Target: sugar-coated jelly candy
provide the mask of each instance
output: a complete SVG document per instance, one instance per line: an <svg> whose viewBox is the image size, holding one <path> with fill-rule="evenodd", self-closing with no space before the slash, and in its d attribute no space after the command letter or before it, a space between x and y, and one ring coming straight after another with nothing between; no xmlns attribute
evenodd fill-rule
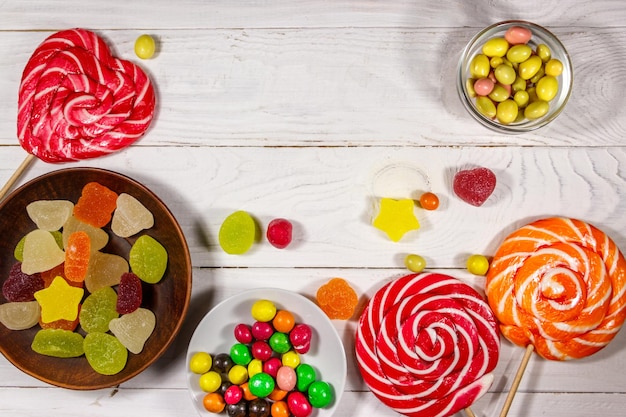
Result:
<svg viewBox="0 0 626 417"><path fill-rule="evenodd" d="M189 362L189 370L194 373L201 375L207 372L212 368L213 364L213 360L212 356L208 353L203 351L200 351L193 354Z"/></svg>
<svg viewBox="0 0 626 417"><path fill-rule="evenodd" d="M474 206L479 207L487 200L494 190L496 185L496 176L490 169L483 167L477 167L477 168L462 170L456 173L453 180L453 191L460 199Z"/></svg>
<svg viewBox="0 0 626 417"><path fill-rule="evenodd" d="M35 292L44 289L44 282L39 273L29 274L22 272L22 267L20 262L16 262L10 269L9 275L2 285L2 295L7 301L14 302L22 302L35 300L34 296Z"/></svg>
<svg viewBox="0 0 626 417"><path fill-rule="evenodd" d="M267 400L262 398L258 398L251 401L248 405L248 413L249 417L268 417L270 414L270 405Z"/></svg>
<svg viewBox="0 0 626 417"><path fill-rule="evenodd" d="M298 391L305 392L308 388L312 382L316 381L317 375L315 369L311 365L302 363L296 368L297 382L296 386Z"/></svg>
<svg viewBox="0 0 626 417"><path fill-rule="evenodd" d="M256 234L257 226L255 221L250 214L244 211L236 211L228 216L223 222L220 228L218 236L220 246L227 254L244 254L251 248L256 238Z"/></svg>
<svg viewBox="0 0 626 417"><path fill-rule="evenodd" d="M85 286L89 292L93 293L102 288L107 287L111 287L119 284L123 274L129 272L129 265L127 260L123 257L118 255L101 252L98 251L91 254L90 262L85 280Z"/></svg>
<svg viewBox="0 0 626 417"><path fill-rule="evenodd" d="M123 370L126 365L128 358L128 351L116 337L107 333L93 332L87 334L84 339L84 352L87 360L91 367L98 373L105 375L113 375L118 373Z"/></svg>
<svg viewBox="0 0 626 417"><path fill-rule="evenodd" d="M85 299L82 305L79 316L80 324L84 331L88 333L95 332L99 332L103 333L109 331L109 322L113 319L119 317L116 309L117 299L117 293L110 287L105 287L88 295Z"/></svg>
<svg viewBox="0 0 626 417"><path fill-rule="evenodd" d="M125 273L121 276L117 291L117 300L116 309L119 314L128 314L137 310L141 305L143 296L141 280L133 273Z"/></svg>
<svg viewBox="0 0 626 417"><path fill-rule="evenodd" d="M315 408L323 408L329 405L333 399L333 395L331 386L327 382L318 380L311 383L307 390L308 398L311 405Z"/></svg>
<svg viewBox="0 0 626 417"><path fill-rule="evenodd" d="M153 227L154 223L154 218L152 213L138 200L134 197L126 193L122 193L117 197L116 208L112 216L111 228L112 232L118 236L123 237L129 237L134 235L143 230Z"/></svg>
<svg viewBox="0 0 626 417"><path fill-rule="evenodd" d="M208 392L203 398L203 405L206 410L211 413L217 414L222 412L226 405L223 396L216 392Z"/></svg>
<svg viewBox="0 0 626 417"><path fill-rule="evenodd" d="M78 231L73 233L69 236L67 245L65 249L65 257L64 268L65 276L68 280L76 282L82 282L86 278L91 253L90 244L90 239L86 232L82 231Z"/></svg>
<svg viewBox="0 0 626 417"><path fill-rule="evenodd" d="M251 308L251 314L253 318L257 321L262 322L270 322L274 317L277 311L275 304L269 300L262 299L254 302Z"/></svg>
<svg viewBox="0 0 626 417"><path fill-rule="evenodd" d="M30 218L36 225L38 229L49 231L55 231L60 230L71 215L75 204L70 201L64 200L38 200L30 203L26 206L26 210Z"/></svg>
<svg viewBox="0 0 626 417"><path fill-rule="evenodd" d="M37 229L28 233L25 238L23 252L22 271L27 274L31 274L48 270L64 262L65 258L65 253L58 245L53 235L47 231Z"/></svg>
<svg viewBox="0 0 626 417"><path fill-rule="evenodd" d="M298 391L295 391L290 393L287 399L288 406L290 410L294 417L309 417L312 413L313 410L311 405L306 397L303 393Z"/></svg>
<svg viewBox="0 0 626 417"><path fill-rule="evenodd" d="M143 281L152 284L159 282L163 277L167 268L168 256L166 249L155 239L148 235L141 235L135 242L130 249L129 260L131 271L137 275Z"/></svg>
<svg viewBox="0 0 626 417"><path fill-rule="evenodd" d="M81 231L86 232L90 239L90 247L93 252L101 250L107 245L109 238L107 232L102 229L90 225L79 220L75 217L71 216L64 225L62 233L63 241L62 247L66 247L70 235L76 232Z"/></svg>
<svg viewBox="0 0 626 417"><path fill-rule="evenodd" d="M304 323L297 323L289 334L290 341L295 351L300 354L306 354L310 350L312 338L312 332L311 327Z"/></svg>
<svg viewBox="0 0 626 417"><path fill-rule="evenodd" d="M241 343L247 344L251 342L253 338L250 326L244 323L240 323L235 326L234 331L234 336L237 341Z"/></svg>
<svg viewBox="0 0 626 417"><path fill-rule="evenodd" d="M31 344L32 350L43 355L64 358L77 357L83 355L84 351L84 338L78 333L61 329L42 329L36 333Z"/></svg>
<svg viewBox="0 0 626 417"><path fill-rule="evenodd" d="M39 303L41 307L41 320L46 323L62 319L73 321L78 316L79 306L85 291L81 288L70 286L64 278L60 277L56 277L52 282L50 286L42 290L38 291L34 294L35 298Z"/></svg>
<svg viewBox="0 0 626 417"><path fill-rule="evenodd" d="M268 242L278 249L284 249L291 243L292 239L292 235L293 227L292 223L288 220L283 218L272 219L268 225L266 235Z"/></svg>
<svg viewBox="0 0 626 417"><path fill-rule="evenodd" d="M420 228L420 224L414 213L415 202L411 199L403 199L397 200L389 198L381 198L380 203L379 212L372 222L373 226L382 231L388 236L391 241L398 242L406 233Z"/></svg>
<svg viewBox="0 0 626 417"><path fill-rule="evenodd" d="M109 329L129 351L135 354L139 354L143 349L146 342L152 334L156 325L156 318L154 314L151 310L144 308L139 308L130 313L125 314L118 318L111 319L109 323Z"/></svg>
<svg viewBox="0 0 626 417"><path fill-rule="evenodd" d="M60 329L64 330L75 331L79 324L79 318L77 317L73 320L61 319L49 322L43 322L40 316L39 320L39 324L42 329ZM78 310L78 314L80 314L80 309L81 305L79 305Z"/></svg>
<svg viewBox="0 0 626 417"><path fill-rule="evenodd" d="M28 329L34 326L39 322L40 314L40 307L37 301L26 301L22 302L9 302L0 305L0 323L10 330L23 330Z"/></svg>
<svg viewBox="0 0 626 417"><path fill-rule="evenodd" d="M73 214L77 219L92 226L99 228L103 227L108 224L111 219L113 211L115 210L118 195L107 187L95 182L91 182L86 184L83 188L80 196L74 207Z"/></svg>
<svg viewBox="0 0 626 417"><path fill-rule="evenodd" d="M347 281L341 278L333 278L317 290L316 297L317 303L322 310L326 313L329 318L334 319L346 320L352 317L358 303L358 297L356 293L352 288Z"/></svg>

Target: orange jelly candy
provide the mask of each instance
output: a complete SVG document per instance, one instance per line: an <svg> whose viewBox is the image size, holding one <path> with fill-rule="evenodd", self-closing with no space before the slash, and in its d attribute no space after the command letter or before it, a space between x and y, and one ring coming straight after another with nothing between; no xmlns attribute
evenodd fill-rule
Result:
<svg viewBox="0 0 626 417"><path fill-rule="evenodd" d="M96 182L90 182L83 187L81 196L74 207L74 216L79 220L92 226L99 228L103 227L111 221L112 215L116 207L118 194L106 187Z"/></svg>
<svg viewBox="0 0 626 417"><path fill-rule="evenodd" d="M348 320L352 317L358 303L358 296L352 287L343 278L333 278L318 289L316 296L318 306L327 314L330 319Z"/></svg>
<svg viewBox="0 0 626 417"><path fill-rule="evenodd" d="M84 281L87 274L91 250L90 239L86 232L82 231L72 233L69 237L65 253L64 271L65 276L69 281L80 282Z"/></svg>

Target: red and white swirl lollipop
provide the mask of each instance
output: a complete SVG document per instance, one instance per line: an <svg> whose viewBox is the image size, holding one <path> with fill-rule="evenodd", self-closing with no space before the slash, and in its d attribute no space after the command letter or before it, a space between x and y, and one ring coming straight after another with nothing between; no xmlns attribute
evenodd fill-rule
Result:
<svg viewBox="0 0 626 417"><path fill-rule="evenodd" d="M446 417L468 407L487 391L493 381L493 376L490 372L495 368L499 355L499 336L494 315L484 299L471 287L455 278L442 274L424 273L404 276L386 285L372 297L361 316L356 335L356 350L357 362L362 376L372 392L385 404L398 412L411 417Z"/></svg>
<svg viewBox="0 0 626 417"><path fill-rule="evenodd" d="M34 52L25 67L19 89L17 126L19 142L24 149L46 162L64 162L92 158L113 152L130 145L144 134L152 121L155 107L155 93L150 80L141 68L131 62L113 57L106 43L96 33L83 29L73 29L58 32L47 38Z"/></svg>

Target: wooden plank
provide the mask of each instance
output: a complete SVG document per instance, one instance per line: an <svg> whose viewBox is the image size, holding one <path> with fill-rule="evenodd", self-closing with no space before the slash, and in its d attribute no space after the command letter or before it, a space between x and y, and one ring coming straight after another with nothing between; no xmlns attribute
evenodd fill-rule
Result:
<svg viewBox="0 0 626 417"><path fill-rule="evenodd" d="M119 0L114 0L87 5L83 2L70 0L58 1L49 1L4 3L0 9L4 30L55 29L78 26L100 29L182 28L194 30L200 28L282 27L451 27L462 26L481 27L497 21L512 19L524 19L550 26L568 26L577 25L597 27L622 26L626 20L626 14L619 0L604 0L591 2L573 0L564 5L560 0L550 0L526 3L500 0L485 2L461 2L450 0L434 2L418 2L407 0L395 0L382 2L342 0L329 2L305 0L294 1L282 0L269 3L250 0L234 2L223 0L207 2L190 0L178 1L174 7L169 3L144 0L130 2Z"/></svg>
<svg viewBox="0 0 626 417"><path fill-rule="evenodd" d="M573 57L575 72L574 90L566 109L551 125L533 132L517 135L505 135L493 132L476 122L464 109L457 95L455 80L458 59L465 44L475 34L475 29L465 28L406 29L402 28L349 28L334 29L275 29L159 30L153 34L159 38L161 50L157 57L140 63L152 77L158 91L158 113L151 130L137 145L246 146L396 146L419 145L438 146L475 145L496 146L621 146L626 129L626 109L622 104L621 90L615 84L621 80L626 50L611 45L626 44L626 29L560 28L557 32ZM17 94L22 71L32 52L50 32L0 32L0 74L0 95L6 98L0 102L0 145L16 144ZM141 30L105 31L101 32L120 57L137 61L132 44Z"/></svg>

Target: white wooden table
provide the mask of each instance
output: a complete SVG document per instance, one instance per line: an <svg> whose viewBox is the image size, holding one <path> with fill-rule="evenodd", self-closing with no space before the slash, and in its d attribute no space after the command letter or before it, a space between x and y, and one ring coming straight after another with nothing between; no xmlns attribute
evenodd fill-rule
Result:
<svg viewBox="0 0 626 417"><path fill-rule="evenodd" d="M107 40L119 57L138 61L132 47L139 34L149 33L157 39L161 49L154 59L139 62L152 76L158 91L158 113L151 131L134 146L105 158L55 166L37 160L19 182L65 166L96 166L124 173L144 183L164 200L182 225L190 246L194 270L192 298L188 318L175 343L153 367L118 388L85 392L56 389L26 375L0 357L0 416L195 416L185 383L185 348L197 323L217 302L247 288L274 285L312 297L320 285L335 276L346 278L365 300L385 282L406 272L402 262L406 253L422 253L430 269L449 273L481 289L482 281L464 271L464 261L471 252L492 255L505 235L531 220L553 215L581 218L601 228L626 250L626 76L626 6L622 0L467 1L351 0L200 1L111 0L104 2L38 0L0 2L0 182L4 183L26 155L16 140L17 90L24 65L37 45L53 31L76 27L95 30ZM555 31L570 52L575 70L574 90L567 108L552 125L531 133L512 136L494 133L475 122L460 105L454 85L455 66L463 46L479 29L493 22L515 18L533 21ZM626 405L626 332L622 331L606 349L587 359L563 364L532 358L509 416L624 416ZM276 217L286 217L296 223L295 243L282 252L264 242L242 257L226 255L217 244L217 232L224 216L238 209L248 210L263 224ZM443 200L437 212L417 212L423 228L395 244L370 225L377 197L415 197L430 188ZM395 416L366 389L356 368L353 353L355 321L335 321L348 353L348 382L337 416ZM475 165L490 167L498 177L497 190L483 207L475 208L458 200L451 191L451 179L458 169ZM498 416L523 350L504 341L492 390L471 408L479 416Z"/></svg>

